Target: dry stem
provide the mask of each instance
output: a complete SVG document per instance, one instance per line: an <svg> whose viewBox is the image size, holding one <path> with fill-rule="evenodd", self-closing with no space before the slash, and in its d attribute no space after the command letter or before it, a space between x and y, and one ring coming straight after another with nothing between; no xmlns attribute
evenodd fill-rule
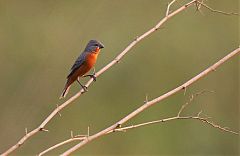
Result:
<svg viewBox="0 0 240 156"><path fill-rule="evenodd" d="M88 143L98 138L107 134L111 131L113 131L120 127L120 126L140 113L148 108L173 95L182 90L184 90L195 82L202 78L211 72L216 70L216 68L223 64L225 62L230 59L234 56L240 53L240 48L238 48L233 51L205 70L191 79L186 82L180 86L146 103L125 117L111 126L89 137L73 147L68 150L61 155L64 156L68 155L87 144ZM225 131L229 131L230 133L230 130L226 129L214 124L214 123L207 121L206 118L198 118L194 117L193 119L197 119L207 123L213 126L213 127L218 128ZM199 115L202 113L198 113ZM232 133L234 133L233 130Z"/></svg>
<svg viewBox="0 0 240 156"><path fill-rule="evenodd" d="M145 126L154 124L165 123L169 121L178 120L195 120L200 121L209 125L213 127L222 131L238 135L240 133L230 130L229 128L223 127L209 120L211 118L209 117L202 117L200 116L202 112L203 111L201 111L194 116L187 116L181 115L182 113L186 108L194 99L196 97L203 94L208 92L213 93L213 91L204 90L202 91L191 95L186 103L182 105L178 112L176 116L162 119L158 120L151 121L124 127L116 128L111 130L106 133L107 134L115 132L125 132L128 130L129 130ZM87 135L82 135L85 136L80 139L71 135L71 138L61 142L45 150L38 155L41 156L61 146L74 141L79 140L81 141L85 139L88 139L89 134Z"/></svg>
<svg viewBox="0 0 240 156"><path fill-rule="evenodd" d="M237 13L226 13L221 11L215 10L202 3L197 0L193 0L179 8L171 13L169 13L170 11L170 6L177 0L172 0L169 4L167 8L166 15L158 24L140 36L138 37L133 41L112 61L104 67L98 72L96 73L96 77L100 76L102 74L107 70L120 61L124 55L132 49L135 45L148 36L157 30L167 21L174 16L178 14L186 9L190 6L194 4L200 4L206 8L214 12L225 14L233 14L235 15ZM48 131L48 130L44 128L52 119L56 114L60 114L59 112L64 108L81 96L84 90L83 89L62 104L57 106L51 113L38 127L31 131L26 133L18 142L3 153L0 155L7 155L11 153L21 146L28 139L36 134L41 131ZM141 110L137 110L130 114L130 118L134 117L134 116L148 107L144 107L142 108L141 106ZM186 87L194 82L198 79L200 78L196 77L196 80L193 80L193 82L189 82L185 85L180 87L180 91L182 88L186 90ZM114 125L110 128L115 128L120 124L125 122L129 119L123 119L121 122ZM89 87L89 86L93 81L92 77L86 84L85 86ZM146 103L146 106L154 104L153 101L151 101ZM171 95L173 91L175 93L179 88L177 88L171 92L168 93ZM161 98L159 97L160 99L156 99L158 102Z"/></svg>

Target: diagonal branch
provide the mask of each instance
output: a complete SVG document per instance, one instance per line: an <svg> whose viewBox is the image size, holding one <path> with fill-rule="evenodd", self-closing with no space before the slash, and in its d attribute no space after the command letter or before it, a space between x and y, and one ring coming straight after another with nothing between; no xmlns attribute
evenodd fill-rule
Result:
<svg viewBox="0 0 240 156"><path fill-rule="evenodd" d="M41 156L59 147L69 143L72 142L77 141L81 141L85 139L88 139L86 138L90 135L79 135L73 136L72 131L71 133L71 138L57 144L45 150L39 154L37 155L40 156Z"/></svg>
<svg viewBox="0 0 240 156"><path fill-rule="evenodd" d="M198 96L208 92L213 93L213 91L203 90L203 91L193 94L189 97L189 99L186 103L182 105L178 112L176 116L166 118L152 121L142 123L129 126L121 127L113 129L107 132L107 134L115 132L125 132L129 130L151 125L156 124L164 123L175 120L192 120L201 121L201 122L211 126L224 132L233 133L231 134L239 135L239 132L237 132L233 131L226 127L223 127L209 120L211 118L209 117L202 117L200 116L202 112L201 110L197 115L193 116L185 116L179 115L190 105L188 104L192 103L194 98ZM71 138L61 142L53 146L52 146L38 154L38 156L41 156L59 147L68 143L78 141L82 141L89 138L89 132L88 135L78 135L73 137L72 133L71 136Z"/></svg>
<svg viewBox="0 0 240 156"><path fill-rule="evenodd" d="M173 95L182 90L184 90L191 85L207 75L211 72L216 70L216 68L223 64L225 62L230 59L234 56L239 54L240 52L240 48L237 48L211 66L209 67L205 70L200 73L180 86L156 98L146 103L119 121L107 128L89 137L73 147L68 150L61 155L62 156L66 156L70 154L80 148L92 141L98 138L107 134L111 131L113 131L120 127L120 126L140 113L148 108ZM198 118L198 120L200 120L206 122L214 127L217 127L224 130L211 122L208 122L202 118Z"/></svg>
<svg viewBox="0 0 240 156"><path fill-rule="evenodd" d="M125 54L131 50L134 46L142 40L147 37L154 32L160 28L160 26L161 26L172 17L183 11L193 4L196 3L197 0L192 0L192 1L186 4L162 19L155 26L140 36L138 37L133 41L112 61L96 73L96 77L98 77L110 68L121 60ZM11 153L21 146L24 142L37 133L43 130L46 125L51 121L53 117L57 114L64 108L70 104L74 101L81 96L84 90L82 88L80 91L65 102L52 111L48 117L40 124L40 126L33 130L28 133L21 138L18 142L3 153L3 155L7 155ZM91 86L90 85L93 81L92 77L86 84L85 86L87 87Z"/></svg>
<svg viewBox="0 0 240 156"><path fill-rule="evenodd" d="M199 3L199 1L197 0L193 0L174 11L170 13L169 14L170 6L177 0L173 0L168 6L166 16L161 20L152 28L140 36L138 37L127 46L123 51L119 53L120 54L108 64L99 71L96 73L96 77L100 76L102 74L106 71L110 69L110 68L121 60L125 54L126 54L138 43L156 31L166 22L171 18L183 11L185 10L194 4ZM61 115L60 114L59 112L74 101L81 96L84 90L82 89L76 94L60 105L57 105L57 108L52 111L44 120L38 127L27 133L14 145L4 152L2 155L7 155L11 153L21 146L23 144L30 138L36 134L41 131L48 131L45 127L53 118L57 114ZM93 81L92 77L86 84L85 86L89 87L90 85ZM126 122L125 120L121 121L122 123ZM116 125L112 127L116 128ZM215 11L213 12L217 12L219 11Z"/></svg>

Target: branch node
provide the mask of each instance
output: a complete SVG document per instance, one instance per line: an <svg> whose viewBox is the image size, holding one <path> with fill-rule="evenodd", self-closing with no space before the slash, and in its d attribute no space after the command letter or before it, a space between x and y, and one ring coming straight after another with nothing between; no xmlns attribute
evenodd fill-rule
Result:
<svg viewBox="0 0 240 156"><path fill-rule="evenodd" d="M165 17L168 17L169 15L169 13L171 13L170 9L171 5L174 5L172 4L176 2L176 0L173 0L169 3L168 3L166 12Z"/></svg>
<svg viewBox="0 0 240 156"><path fill-rule="evenodd" d="M212 68L212 71L216 71L216 68Z"/></svg>
<svg viewBox="0 0 240 156"><path fill-rule="evenodd" d="M148 103L148 94L146 94L145 97L144 104Z"/></svg>
<svg viewBox="0 0 240 156"><path fill-rule="evenodd" d="M119 63L121 61L117 58L113 59L117 62L115 63Z"/></svg>
<svg viewBox="0 0 240 156"><path fill-rule="evenodd" d="M121 129L121 124L119 123L118 122L112 130L112 132L120 131L124 131L119 129L120 127Z"/></svg>
<svg viewBox="0 0 240 156"><path fill-rule="evenodd" d="M139 37L140 36L136 36L134 40L134 41L138 41Z"/></svg>
<svg viewBox="0 0 240 156"><path fill-rule="evenodd" d="M201 7L201 3L203 3L203 0L202 0L200 4L198 0L196 0L195 4L196 6L196 11L199 11Z"/></svg>
<svg viewBox="0 0 240 156"><path fill-rule="evenodd" d="M49 132L49 130L42 128L40 128L40 131L47 132Z"/></svg>
<svg viewBox="0 0 240 156"><path fill-rule="evenodd" d="M60 108L59 110L59 106L60 105L56 104L57 108L57 112L60 117L61 117Z"/></svg>
<svg viewBox="0 0 240 156"><path fill-rule="evenodd" d="M202 109L197 115L197 117L201 117L200 116L202 112Z"/></svg>
<svg viewBox="0 0 240 156"><path fill-rule="evenodd" d="M119 123L117 123L114 129L119 128L121 128L123 126Z"/></svg>

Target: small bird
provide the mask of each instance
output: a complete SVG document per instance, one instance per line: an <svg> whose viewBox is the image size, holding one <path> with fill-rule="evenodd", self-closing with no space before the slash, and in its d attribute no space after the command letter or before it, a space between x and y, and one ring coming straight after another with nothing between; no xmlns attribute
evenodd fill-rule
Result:
<svg viewBox="0 0 240 156"><path fill-rule="evenodd" d="M94 81L96 81L95 72L94 74L84 75L85 74L95 65L100 49L104 48L104 45L100 42L96 40L90 40L87 45L85 49L77 59L71 68L70 73L67 77L67 81L64 88L62 93L60 97L60 99L65 97L67 94L70 88L71 84L77 80L78 84L85 90L83 91L87 91L87 87L81 84L79 80L81 76L82 77L89 77L93 78Z"/></svg>

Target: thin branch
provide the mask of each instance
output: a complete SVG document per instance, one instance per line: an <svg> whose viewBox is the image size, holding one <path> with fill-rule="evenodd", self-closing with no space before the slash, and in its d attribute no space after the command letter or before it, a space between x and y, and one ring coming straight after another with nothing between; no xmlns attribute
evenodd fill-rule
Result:
<svg viewBox="0 0 240 156"><path fill-rule="evenodd" d="M115 132L125 132L129 130L137 128L154 124L165 123L169 121L178 120L197 120L207 124L222 131L227 132L234 134L239 135L239 133L228 129L229 128L221 127L221 126L214 123L208 120L208 118L204 118L199 116L173 116L175 117L171 117L163 119L152 121L142 123L134 125L114 129L108 132L107 133L107 134ZM74 137L61 142L45 150L38 155L39 156L41 156L63 145L67 144L71 142L78 141L82 141L85 139L87 139L87 137L84 137L80 138Z"/></svg>
<svg viewBox="0 0 240 156"><path fill-rule="evenodd" d="M154 124L164 123L169 121L176 120L186 120L188 119L193 120L197 120L207 124L213 127L222 131L227 132L234 134L239 135L239 133L231 130L229 128L223 127L212 122L208 120L211 117L202 117L200 116L202 112L201 110L196 116L180 116L180 115L187 106L189 106L190 103L192 103L193 99L198 96L203 94L204 93L208 92L212 93L212 91L204 90L203 91L193 94L190 96L188 102L187 102L184 104L182 106L179 110L176 116L162 119L153 121L146 122L129 126L122 127L113 129L113 130L107 132L107 134L115 132L125 132L129 130L137 128ZM74 138L71 130L71 138L61 142L55 145L50 147L39 154L39 156L41 156L59 147L68 143L73 142L79 140L81 141L88 138L86 137L89 137L89 133L88 131L88 135L84 135L80 136L82 137L81 139L77 139L79 136L75 137Z"/></svg>
<svg viewBox="0 0 240 156"><path fill-rule="evenodd" d="M74 136L69 139L59 143L45 150L38 155L41 156L59 147L63 145L67 144L71 142L77 141L81 141L87 138L87 136Z"/></svg>
<svg viewBox="0 0 240 156"><path fill-rule="evenodd" d="M194 99L194 98L207 92L213 93L213 91L203 90L203 91L193 94L190 96L188 102L182 105L178 112L176 116L163 119L152 121L142 123L134 125L118 128L115 129L108 132L107 134L114 132L125 132L128 130L141 127L144 126L160 123L161 123L174 120L191 119L197 120L207 124L222 131L228 132L234 134L239 135L239 132L236 132L229 129L230 128L223 127L208 120L209 119L212 117L201 117L202 111L201 111L196 115L198 116L180 116L180 115L184 110Z"/></svg>
<svg viewBox="0 0 240 156"><path fill-rule="evenodd" d="M197 0L193 0L179 8L171 13L169 13L170 7L175 1L176 0L173 0L168 6L167 12L167 16L166 16L161 20L157 23L158 24L140 36L138 37L133 41L114 59L108 64L99 71L96 73L96 77L100 76L102 74L106 71L110 69L110 68L121 60L125 54L127 54L135 45L148 36L157 30L166 22L171 18L183 11L194 4L200 2ZM21 146L24 142L36 134L41 131L49 131L44 128L52 119L57 114L61 115L59 113L59 112L74 101L81 96L84 91L82 88L79 92L60 105L51 112L39 126L26 134L14 145L4 152L2 155L7 155L11 153ZM125 119L108 129L115 128L120 124L125 122L129 119ZM92 78L84 85L88 88L93 81L93 78ZM130 118L131 118L136 115L139 110L135 110L137 111L132 113ZM213 12L223 13L221 11L217 11L212 9L210 7L207 9L213 10ZM151 102L146 103L146 106L154 104L153 103L153 101L149 101ZM187 88L188 84L183 85L185 86L180 86L181 87L181 91L182 87ZM190 84L194 82L195 82L195 80L192 82L187 82ZM140 108L143 109L142 111L147 108ZM157 102L160 99L156 99ZM93 138L97 137L95 136L96 137L91 137ZM173 94L171 93L170 93L168 94Z"/></svg>
<svg viewBox="0 0 240 156"><path fill-rule="evenodd" d="M175 116L173 117L167 118L159 120L152 121L130 126L123 127L121 128L117 128L108 132L108 134L114 132L126 132L128 130L141 127L144 126L160 123L161 123L174 120L181 120L192 119L200 121L209 125L220 130L234 134L239 135L239 133L228 129L229 128L221 127L221 126L214 123L208 120L208 118L204 118L199 116Z"/></svg>
<svg viewBox="0 0 240 156"><path fill-rule="evenodd" d="M77 141L81 141L88 138L86 137L89 137L90 129L88 125L87 131L87 135L75 135L74 137L73 132L72 130L70 133L70 138L66 140L54 145L38 154L38 156L41 156L59 147L69 143L72 142Z"/></svg>
<svg viewBox="0 0 240 156"><path fill-rule="evenodd" d="M196 1L197 9L198 10L200 10L201 5L202 6L211 11L212 12L218 13L226 15L238 15L238 13L230 12L226 12L219 10L214 9L203 3L203 1L199 2L201 1Z"/></svg>
<svg viewBox="0 0 240 156"><path fill-rule="evenodd" d="M187 102L183 105L182 106L179 111L177 116L179 117L180 115L187 106L193 101L195 97L208 92L210 93L214 93L212 92L214 91L204 90L203 91L193 94L190 95L188 102Z"/></svg>
<svg viewBox="0 0 240 156"><path fill-rule="evenodd" d="M88 143L96 139L109 133L109 131L113 131L123 124L137 115L148 108L173 95L191 85L207 75L211 72L216 70L216 68L223 64L225 62L230 59L234 56L240 53L240 48L238 48L234 50L214 64L202 72L186 82L180 86L150 101L138 108L134 111L119 121L107 128L93 135L88 137L88 139L86 139L81 142L68 150L61 155L64 156L68 155L87 144ZM213 127L217 126L213 124L212 125ZM220 129L224 130L221 128L220 128ZM212 123L207 123L210 124Z"/></svg>
<svg viewBox="0 0 240 156"><path fill-rule="evenodd" d="M176 0L172 0L168 5L167 8L165 17L166 16L170 15L169 14L170 9L171 5L174 5L172 4L176 2Z"/></svg>
<svg viewBox="0 0 240 156"><path fill-rule="evenodd" d="M98 77L110 68L121 60L125 54L129 52L134 46L142 40L147 37L151 34L157 30L169 19L174 16L183 11L193 4L196 3L196 0L194 0L188 3L171 13L167 16L165 17L155 26L140 36L138 37L133 41L114 59L108 64L99 71L97 72L95 76ZM21 146L24 142L34 135L39 132L47 125L50 120L64 108L70 104L74 101L81 96L84 90L82 88L80 91L65 102L62 104L58 106L50 114L40 125L40 126L30 132L22 137L18 142L3 153L3 155L7 155L11 153ZM85 86L87 87L91 86L90 85L93 81L92 77L86 84Z"/></svg>

